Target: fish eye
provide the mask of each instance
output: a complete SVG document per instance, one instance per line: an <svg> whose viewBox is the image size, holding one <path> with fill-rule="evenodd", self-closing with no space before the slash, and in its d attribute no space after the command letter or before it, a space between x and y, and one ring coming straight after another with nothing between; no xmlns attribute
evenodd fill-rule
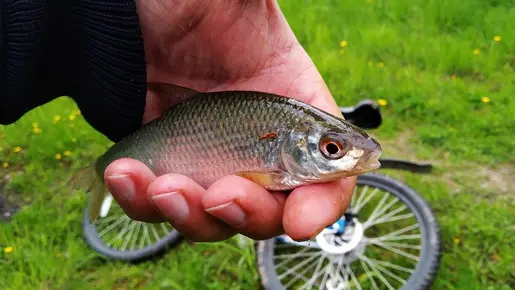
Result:
<svg viewBox="0 0 515 290"><path fill-rule="evenodd" d="M343 157L347 153L346 146L346 142L342 138L337 135L332 133L329 133L321 137L319 146L321 152L326 158L331 159L338 159Z"/></svg>

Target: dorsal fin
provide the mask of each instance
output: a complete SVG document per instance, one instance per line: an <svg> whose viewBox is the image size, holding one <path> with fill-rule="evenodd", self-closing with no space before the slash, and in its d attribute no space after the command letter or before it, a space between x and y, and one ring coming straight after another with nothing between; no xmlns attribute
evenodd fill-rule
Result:
<svg viewBox="0 0 515 290"><path fill-rule="evenodd" d="M147 89L156 93L162 98L166 98L169 102L168 105L173 105L181 102L188 98L198 94L199 92L193 89L188 88L172 84L167 83L151 82L147 82Z"/></svg>

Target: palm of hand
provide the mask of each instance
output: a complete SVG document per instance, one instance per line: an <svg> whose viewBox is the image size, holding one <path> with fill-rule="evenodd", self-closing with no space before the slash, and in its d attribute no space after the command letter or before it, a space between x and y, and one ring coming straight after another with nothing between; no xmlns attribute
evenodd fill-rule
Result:
<svg viewBox="0 0 515 290"><path fill-rule="evenodd" d="M148 80L154 82L172 83L202 91L233 90L258 90L293 97L338 114L334 101L312 61L298 42L279 9L276 2L271 0L237 1L191 1L169 1L161 5L151 0L152 5L141 8L141 19L147 55L148 71ZM146 120L151 119L161 114L161 108L166 107L161 97L151 95Z"/></svg>
<svg viewBox="0 0 515 290"><path fill-rule="evenodd" d="M256 90L293 97L334 114L339 114L338 108L314 65L295 37L274 0L236 0L214 1L192 0L187 1L169 0L164 2L139 0L138 6L147 60L147 78L150 83L170 83L202 91L237 90ZM105 174L108 188L125 212L134 219L145 221L168 221L178 230L190 239L198 241L216 241L240 233L256 239L267 239L284 232L296 239L308 239L339 218L349 203L356 178L348 178L325 184L316 184L297 188L287 196L283 193L270 193L260 186L240 177L230 176L221 179L207 189L202 188L192 180L180 175L155 176L142 162L121 158L107 167ZM143 123L158 117L173 101L153 91L148 91Z"/></svg>

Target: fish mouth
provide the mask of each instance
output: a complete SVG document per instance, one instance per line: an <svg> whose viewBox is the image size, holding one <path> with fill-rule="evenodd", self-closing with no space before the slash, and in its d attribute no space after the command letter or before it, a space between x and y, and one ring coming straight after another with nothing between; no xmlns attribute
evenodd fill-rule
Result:
<svg viewBox="0 0 515 290"><path fill-rule="evenodd" d="M381 167L381 163L380 163L379 159L382 154L382 150L376 150L371 152L368 156L368 157L363 159L359 161L354 168L355 171L364 172L366 172L378 169Z"/></svg>

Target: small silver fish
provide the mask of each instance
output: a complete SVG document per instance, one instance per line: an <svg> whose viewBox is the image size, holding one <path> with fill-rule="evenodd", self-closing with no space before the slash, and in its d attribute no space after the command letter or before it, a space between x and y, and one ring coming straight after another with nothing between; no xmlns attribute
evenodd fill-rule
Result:
<svg viewBox="0 0 515 290"><path fill-rule="evenodd" d="M84 175L79 185L92 191L89 208L90 221L94 221L98 215L101 203L106 192L103 178L105 169L111 162L124 157L136 159L147 165L157 176L169 173L181 174L189 177L205 188L223 176L235 174L259 184L269 190L278 191L290 190L303 185L328 182L347 176L356 175L380 168L379 158L382 152L380 144L361 129L324 111L294 99L267 93L248 91L230 91L203 93L181 88L181 101L165 112L161 118L151 121L129 136L114 145L94 162L92 174Z"/></svg>

